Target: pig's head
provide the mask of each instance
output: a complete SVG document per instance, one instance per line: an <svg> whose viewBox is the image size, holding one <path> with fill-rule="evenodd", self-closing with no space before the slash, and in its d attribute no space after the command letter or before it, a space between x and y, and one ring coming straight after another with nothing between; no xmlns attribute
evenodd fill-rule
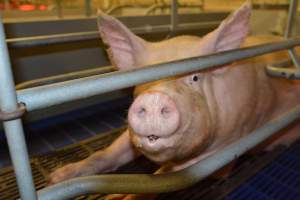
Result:
<svg viewBox="0 0 300 200"><path fill-rule="evenodd" d="M130 134L133 144L143 153L149 158L157 162L164 162L182 160L187 159L195 154L199 154L213 143L217 126L216 107L213 103L212 96L205 81L212 76L221 76L226 73L228 66L226 66L218 69L165 79L137 86L134 93L135 99L129 110L128 117ZM240 47L248 33L251 8L250 4L246 3L221 23L219 27L202 38L193 36L181 36L160 42L152 43L144 40L134 34L119 21L112 17L101 13L99 14L98 23L101 36L104 42L109 46L108 53L111 61L118 70L126 70L169 61L214 53L215 52L228 50Z"/></svg>

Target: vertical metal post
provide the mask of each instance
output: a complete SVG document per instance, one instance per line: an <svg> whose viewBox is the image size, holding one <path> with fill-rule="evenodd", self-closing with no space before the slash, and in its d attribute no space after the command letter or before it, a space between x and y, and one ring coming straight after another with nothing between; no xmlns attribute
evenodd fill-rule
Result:
<svg viewBox="0 0 300 200"><path fill-rule="evenodd" d="M29 159L25 141L23 128L22 123L20 118L15 120L7 121L3 123L5 132L9 147L10 154L14 168L21 198L23 200L35 200L37 199L33 181ZM11 68L8 52L7 46L5 40L5 36L4 29L1 16L0 18L0 107L3 112L11 112L17 110L17 100L15 88Z"/></svg>
<svg viewBox="0 0 300 200"><path fill-rule="evenodd" d="M178 1L176 0L172 0L171 9L171 31L175 31L178 25Z"/></svg>
<svg viewBox="0 0 300 200"><path fill-rule="evenodd" d="M92 12L91 5L91 0L85 0L85 14L87 17L91 16Z"/></svg>
<svg viewBox="0 0 300 200"><path fill-rule="evenodd" d="M297 12L298 2L298 0L290 0L289 10L288 17L287 27L285 32L285 36L284 34L285 39L288 39L291 35L294 22L295 17Z"/></svg>
<svg viewBox="0 0 300 200"><path fill-rule="evenodd" d="M295 17L297 13L298 4L298 0L290 0L289 11L288 15L288 19L286 31L284 37L286 39L287 39L291 36L292 32L292 30L294 23ZM300 68L300 62L297 55L295 50L294 49L290 49L288 52L291 57L294 64L299 70Z"/></svg>
<svg viewBox="0 0 300 200"><path fill-rule="evenodd" d="M62 18L63 17L62 14L62 9L61 0L56 0L55 3L56 1L56 6L57 14L58 18Z"/></svg>

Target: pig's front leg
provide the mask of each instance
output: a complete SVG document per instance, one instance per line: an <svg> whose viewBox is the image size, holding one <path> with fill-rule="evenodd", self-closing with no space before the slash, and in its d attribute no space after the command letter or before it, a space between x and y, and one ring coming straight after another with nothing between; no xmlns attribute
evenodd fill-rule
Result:
<svg viewBox="0 0 300 200"><path fill-rule="evenodd" d="M136 158L139 154L134 147L130 140L129 133L128 129L119 136L110 146L102 150L96 152L87 158L81 161L74 163L69 164L62 167L50 174L49 179L49 184L54 184L76 177L85 176L94 174L99 173L103 173L113 171L119 167L131 161Z"/></svg>

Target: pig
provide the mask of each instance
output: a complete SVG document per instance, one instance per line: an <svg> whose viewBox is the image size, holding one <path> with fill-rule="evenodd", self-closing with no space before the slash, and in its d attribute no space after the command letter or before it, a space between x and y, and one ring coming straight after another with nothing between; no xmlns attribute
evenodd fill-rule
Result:
<svg viewBox="0 0 300 200"><path fill-rule="evenodd" d="M143 155L162 166L156 173L163 173L181 170L205 158L244 136L272 119L293 108L300 102L300 82L268 77L265 72L265 67L268 63L284 59L288 57L287 51L282 51L236 62L216 68L164 79L136 86L134 93L135 98L128 111L128 129L108 147L95 153L81 161L69 164L57 170L50 175L50 182L54 184L75 177L114 171L119 167L141 155ZM248 36L251 11L251 5L247 2L229 16L213 31L203 37L191 36L179 36L159 42L148 42L135 35L118 20L110 16L100 13L98 19L100 34L105 44L109 45L108 54L113 65L119 70L127 70L139 68L150 65L199 56L270 42L281 41L277 36ZM277 142L288 145L299 137L299 124L295 124L277 136ZM137 195L130 194L108 196L107 199L139 199Z"/></svg>

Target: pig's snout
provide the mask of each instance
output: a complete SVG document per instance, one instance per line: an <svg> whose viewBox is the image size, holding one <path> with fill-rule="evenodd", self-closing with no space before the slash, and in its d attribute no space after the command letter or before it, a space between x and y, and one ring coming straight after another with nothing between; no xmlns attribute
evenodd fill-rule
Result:
<svg viewBox="0 0 300 200"><path fill-rule="evenodd" d="M154 91L144 93L137 97L132 105L129 110L129 114L128 118L130 127L133 129L134 133L139 136L147 138L150 143L154 143L161 138L165 138L171 135L178 129L180 117L179 112L175 103L169 96L161 92Z"/></svg>

